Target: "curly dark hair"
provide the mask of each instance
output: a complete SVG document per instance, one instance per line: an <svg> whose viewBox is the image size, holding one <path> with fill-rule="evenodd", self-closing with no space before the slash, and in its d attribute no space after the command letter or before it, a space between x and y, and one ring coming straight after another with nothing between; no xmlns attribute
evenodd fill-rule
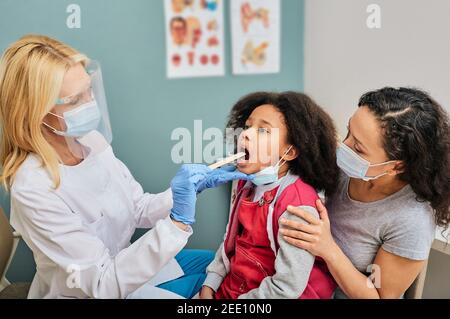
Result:
<svg viewBox="0 0 450 319"><path fill-rule="evenodd" d="M448 115L440 105L426 93L420 90L411 88L395 88L387 87L382 89L364 94L359 101L359 106L367 106L379 120L384 134L384 148L390 160L400 160L404 162L404 171L399 176L400 180L409 183L420 202L429 202L434 211L436 224L447 229L450 222L450 150L449 119Z"/></svg>
<svg viewBox="0 0 450 319"><path fill-rule="evenodd" d="M244 128L246 122L253 110L262 105L271 105L277 108L284 118L288 133L288 143L294 145L299 152L299 156L294 160L288 162L289 168L292 173L299 176L304 181L319 191L325 191L326 196L332 195L336 189L339 177L339 170L336 163L337 132L330 116L307 95L291 91L282 93L264 92L258 92L247 95L237 102L232 109L228 121L227 127L235 129Z"/></svg>

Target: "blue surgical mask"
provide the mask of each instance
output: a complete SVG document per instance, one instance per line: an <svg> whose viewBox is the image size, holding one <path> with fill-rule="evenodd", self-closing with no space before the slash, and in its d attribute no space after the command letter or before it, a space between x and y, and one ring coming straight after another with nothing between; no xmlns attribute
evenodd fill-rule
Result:
<svg viewBox="0 0 450 319"><path fill-rule="evenodd" d="M381 174L373 177L366 176L369 168L374 167L380 166L395 162L396 161L390 161L378 164L372 164L368 161L361 157L356 153L349 147L344 143L340 143L338 146L336 156L337 154L337 164L340 169L347 175L352 178L361 179L365 181L375 180L387 174L387 172Z"/></svg>
<svg viewBox="0 0 450 319"><path fill-rule="evenodd" d="M286 154L290 151L293 146L290 146L289 148L283 155L276 165L267 167L255 174L255 178L251 182L257 186L270 184L275 182L278 181L279 169L287 162L285 161L280 165L281 162Z"/></svg>
<svg viewBox="0 0 450 319"><path fill-rule="evenodd" d="M66 125L66 131L64 132L57 130L45 123L42 123L50 128L54 133L61 136L70 137L81 137L94 130L98 127L101 117L100 111L97 104L95 99L78 107L72 110L63 113L63 116L62 116L49 112L53 115L64 120Z"/></svg>

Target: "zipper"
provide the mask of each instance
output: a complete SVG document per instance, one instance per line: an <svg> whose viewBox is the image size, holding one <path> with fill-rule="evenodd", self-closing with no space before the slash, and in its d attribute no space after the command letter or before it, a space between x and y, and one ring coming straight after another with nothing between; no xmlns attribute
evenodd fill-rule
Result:
<svg viewBox="0 0 450 319"><path fill-rule="evenodd" d="M244 255L255 264L257 265L260 270L264 275L266 277L270 276L267 273L261 263L255 258L249 255L245 250L240 247L237 247L237 249L239 249L243 255Z"/></svg>

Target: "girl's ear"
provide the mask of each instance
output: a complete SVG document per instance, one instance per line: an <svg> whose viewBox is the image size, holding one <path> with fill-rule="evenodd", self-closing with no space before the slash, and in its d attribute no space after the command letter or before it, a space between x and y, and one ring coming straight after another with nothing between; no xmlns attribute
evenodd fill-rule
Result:
<svg viewBox="0 0 450 319"><path fill-rule="evenodd" d="M299 156L299 152L297 148L294 146L293 145L289 151L288 151L284 157L284 160L289 161L291 161L295 159Z"/></svg>

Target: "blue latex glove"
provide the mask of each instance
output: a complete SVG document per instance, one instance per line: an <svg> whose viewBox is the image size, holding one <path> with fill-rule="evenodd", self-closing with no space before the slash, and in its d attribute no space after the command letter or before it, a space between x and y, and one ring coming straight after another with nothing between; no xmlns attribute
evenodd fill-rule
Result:
<svg viewBox="0 0 450 319"><path fill-rule="evenodd" d="M193 164L184 164L179 170L171 182L171 188L173 196L173 207L171 210L171 217L175 220L188 225L195 223L195 209L197 194L198 183L204 180L212 170L205 165Z"/></svg>
<svg viewBox="0 0 450 319"><path fill-rule="evenodd" d="M197 192L200 193L204 190L210 188L214 188L234 180L252 180L254 177L254 175L248 175L244 173L237 171L235 166L229 165L221 168L210 171L206 178L198 183Z"/></svg>

